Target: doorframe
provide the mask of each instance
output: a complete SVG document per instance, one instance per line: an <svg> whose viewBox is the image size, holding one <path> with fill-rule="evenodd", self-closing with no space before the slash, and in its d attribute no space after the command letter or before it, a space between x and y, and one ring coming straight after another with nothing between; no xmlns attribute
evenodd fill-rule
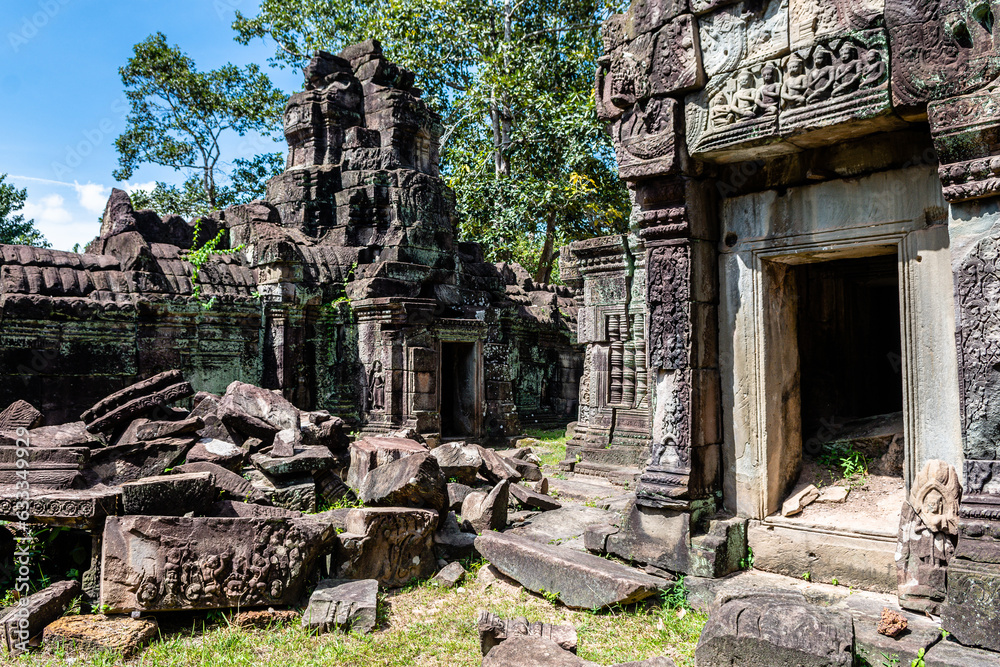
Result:
<svg viewBox="0 0 1000 667"><path fill-rule="evenodd" d="M478 439L483 437L485 387L483 361L483 342L481 338L458 334L451 335L443 333L439 337L437 343L438 362L437 375L439 379L437 383L437 403L439 418L441 422L441 439L460 439L465 438ZM473 422L473 433L467 436L445 436L444 431L443 402L443 364L444 360L443 349L446 344L472 344L475 364L474 380L475 392Z"/></svg>

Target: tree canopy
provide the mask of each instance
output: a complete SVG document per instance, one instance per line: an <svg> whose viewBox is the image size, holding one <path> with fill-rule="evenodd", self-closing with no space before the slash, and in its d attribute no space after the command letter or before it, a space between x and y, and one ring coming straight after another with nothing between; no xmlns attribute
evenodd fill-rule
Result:
<svg viewBox="0 0 1000 667"><path fill-rule="evenodd" d="M463 237L482 242L491 260L518 260L541 281L553 277L557 247L569 241L626 231L629 206L626 188L618 181L611 142L595 116L592 88L600 46L598 31L602 19L627 4L620 0L296 0L263 0L257 16L238 15L233 27L241 44L257 38L272 38L278 46L271 62L278 66L301 66L315 50L337 51L351 43L375 37L382 42L388 58L414 71L430 103L443 116L442 173L456 191Z"/></svg>
<svg viewBox="0 0 1000 667"><path fill-rule="evenodd" d="M33 220L25 220L24 215L17 212L23 209L27 195L26 189L17 189L11 184L5 182L7 174L0 174L0 244L27 245L47 248L52 246L35 227Z"/></svg>
<svg viewBox="0 0 1000 667"><path fill-rule="evenodd" d="M198 71L193 60L167 41L163 33L156 33L134 47L134 53L126 65L119 70L130 106L126 130L116 141L120 165L113 175L119 181L129 180L141 164L148 163L169 167L186 174L187 178L180 187L159 182L153 192L137 194L138 204L157 207L166 212L194 215L231 204L250 200L263 194L263 185L270 176L281 171L280 154L267 154L235 160L231 173L226 172L221 141L228 132L242 137L250 133L272 136L279 131L281 114L286 98L255 63L242 68L230 64L205 72Z"/></svg>

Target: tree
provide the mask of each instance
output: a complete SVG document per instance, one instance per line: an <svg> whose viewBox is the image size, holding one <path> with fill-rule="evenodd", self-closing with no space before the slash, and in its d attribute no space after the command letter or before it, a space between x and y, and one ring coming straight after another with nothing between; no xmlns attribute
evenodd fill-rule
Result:
<svg viewBox="0 0 1000 667"><path fill-rule="evenodd" d="M286 98L254 63L241 69L229 63L215 70L199 72L193 61L177 47L168 45L163 33L156 33L134 47L134 54L120 72L130 106L126 130L116 141L120 165L113 175L119 181L129 180L141 164L148 163L169 167L188 174L187 180L179 187L160 182L149 196L139 195L140 203L162 204L166 212L197 214L249 199L239 188L250 185L256 194L261 192L259 173L273 173L280 156L270 154L235 161L230 186L219 182L226 177L220 141L228 132L242 137L252 132L272 137L281 127L280 119Z"/></svg>
<svg viewBox="0 0 1000 667"><path fill-rule="evenodd" d="M623 0L350 0L334 3L323 0L263 0L259 15L250 18L238 12L234 27L241 44L256 38L271 38L279 45L271 62L278 66L301 65L316 48L335 52L350 43L374 37L382 41L387 57L414 71L432 106L442 115L445 131L442 140L442 171L457 195L463 237L483 242L490 260L518 260L540 280L548 280L554 273L557 245L577 239L627 231L628 200L626 188L619 182L610 140L595 117L592 87L600 47L599 24L610 12L623 9Z"/></svg>
<svg viewBox="0 0 1000 667"><path fill-rule="evenodd" d="M151 191L137 190L131 193L132 204L137 210L146 209L177 214L190 218L197 217L218 209L263 198L266 193L266 183L272 177L282 172L284 165L284 155L280 153L260 154L251 159L237 158L234 162L228 185L217 185L214 206L206 200L201 179L196 175L191 176L180 186L158 181Z"/></svg>
<svg viewBox="0 0 1000 667"><path fill-rule="evenodd" d="M7 177L5 173L0 175L0 244L25 245L47 248L52 246L35 227L33 220L25 220L23 214L17 214L24 206L27 195L26 189L17 190L12 184L4 182Z"/></svg>

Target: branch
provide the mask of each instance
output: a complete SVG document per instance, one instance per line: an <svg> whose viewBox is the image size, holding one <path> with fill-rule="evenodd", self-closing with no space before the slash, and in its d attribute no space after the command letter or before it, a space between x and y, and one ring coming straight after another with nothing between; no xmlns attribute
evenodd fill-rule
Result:
<svg viewBox="0 0 1000 667"><path fill-rule="evenodd" d="M591 29L595 27L595 24L591 23L585 23L583 24L578 24L544 29L531 32L520 37L518 41L522 41L527 39L547 33L562 32L567 32L575 30L587 29Z"/></svg>

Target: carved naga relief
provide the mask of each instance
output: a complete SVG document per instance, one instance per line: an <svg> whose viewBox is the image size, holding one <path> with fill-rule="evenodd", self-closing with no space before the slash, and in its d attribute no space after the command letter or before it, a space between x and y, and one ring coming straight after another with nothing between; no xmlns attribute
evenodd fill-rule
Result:
<svg viewBox="0 0 1000 667"><path fill-rule="evenodd" d="M679 129L679 104L674 98L651 98L636 105L623 116L617 127L616 149L621 177L627 179L647 178L653 176L665 176L680 172L681 162L677 140Z"/></svg>
<svg viewBox="0 0 1000 667"><path fill-rule="evenodd" d="M915 479L908 501L903 506L896 557L899 601L903 608L937 614L947 595L946 576L949 561L954 556L958 535L959 504L962 492L958 475L954 468L942 461L933 460L928 462Z"/></svg>

